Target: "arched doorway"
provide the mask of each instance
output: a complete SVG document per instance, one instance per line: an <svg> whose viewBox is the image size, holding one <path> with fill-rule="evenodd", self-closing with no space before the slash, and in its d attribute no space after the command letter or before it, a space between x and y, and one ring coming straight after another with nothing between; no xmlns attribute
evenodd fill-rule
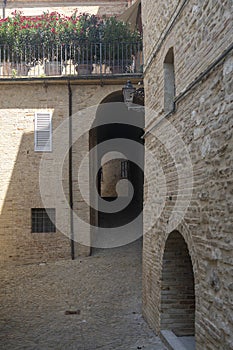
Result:
<svg viewBox="0 0 233 350"><path fill-rule="evenodd" d="M195 290L193 268L191 259L187 245L183 237L178 231L174 231L169 236L166 242L162 266L161 300L161 330L168 330L173 332L177 337L191 336L195 336Z"/></svg>
<svg viewBox="0 0 233 350"><path fill-rule="evenodd" d="M121 228L121 235L125 236L130 235L137 237L141 237L143 232L142 219L135 229L137 232L132 235L132 232L123 232L123 227L130 223L142 213L143 205L143 179L144 153L142 136L144 132L144 112L141 111L129 110L123 101L122 91L117 91L107 96L101 103L97 110L95 121L89 134L90 162L90 184L94 184L96 191L90 190L91 201L90 217L92 228L91 237L92 247L98 246L98 242L100 235L108 235L107 230ZM140 145L139 152L135 151L134 160L130 159L129 155L129 151L124 144L127 141ZM121 203L127 203L122 210L111 212L106 212L105 207L118 200ZM133 187L133 192L129 189ZM129 187L127 183L131 184Z"/></svg>

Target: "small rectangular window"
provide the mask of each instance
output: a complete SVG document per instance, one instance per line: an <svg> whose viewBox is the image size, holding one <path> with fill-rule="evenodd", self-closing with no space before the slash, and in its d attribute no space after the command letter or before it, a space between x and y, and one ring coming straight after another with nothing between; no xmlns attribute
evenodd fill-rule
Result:
<svg viewBox="0 0 233 350"><path fill-rule="evenodd" d="M34 145L35 143L34 149L35 151L44 152L48 152L52 151L52 113L50 112L36 112L35 115L35 130Z"/></svg>
<svg viewBox="0 0 233 350"><path fill-rule="evenodd" d="M128 178L128 176L129 164L127 160L125 161L121 161L121 178Z"/></svg>
<svg viewBox="0 0 233 350"><path fill-rule="evenodd" d="M100 171L100 181L103 182L104 181L103 176L103 168L101 167L99 171Z"/></svg>
<svg viewBox="0 0 233 350"><path fill-rule="evenodd" d="M56 232L56 228L55 223L56 217L55 208L32 208L31 211L31 221L32 219L31 225L32 229L32 233L49 233Z"/></svg>

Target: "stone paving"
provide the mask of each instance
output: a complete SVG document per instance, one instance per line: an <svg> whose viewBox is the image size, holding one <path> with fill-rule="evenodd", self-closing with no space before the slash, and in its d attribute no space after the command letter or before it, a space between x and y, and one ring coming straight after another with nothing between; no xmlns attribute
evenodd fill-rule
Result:
<svg viewBox="0 0 233 350"><path fill-rule="evenodd" d="M143 319L141 313L141 242L137 241L127 246L108 250L97 250L92 257L70 261L60 261L43 264L19 265L9 265L1 267L1 301L0 311L1 319L0 350L20 350L24 349L31 350L58 349L65 350L92 350L96 349L107 350L116 349L129 350L133 349L154 350L165 350L164 346L149 328ZM72 311L77 314L65 314Z"/></svg>

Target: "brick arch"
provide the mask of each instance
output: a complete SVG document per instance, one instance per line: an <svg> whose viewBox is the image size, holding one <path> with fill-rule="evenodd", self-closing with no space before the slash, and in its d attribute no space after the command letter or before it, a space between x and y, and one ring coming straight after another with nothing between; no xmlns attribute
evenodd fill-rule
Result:
<svg viewBox="0 0 233 350"><path fill-rule="evenodd" d="M90 172L90 183L95 184L101 197L106 201L111 201L119 197L122 199L130 198L130 194L128 181L121 181L120 187L118 186L119 180L125 179L129 179L133 187L137 187L137 189L126 207L119 212L111 213L104 212L104 201L99 199L95 192L90 190L90 203L94 203L90 208L90 220L94 228L91 240L94 248L98 237L98 230L111 227L112 228L129 224L142 213L143 201L143 172L136 162L132 162L128 159L126 150L122 149L119 141L119 148L113 150L109 144L106 149L101 146L102 143L117 139L125 139L136 142L143 144L142 136L144 132L144 113L138 113L135 122L135 111L128 110L123 98L122 90L118 86L114 86L108 90L108 94L98 100L98 106L96 106L96 114L89 133L89 149L94 151L89 155ZM135 230L138 239L142 234L142 220ZM141 150L137 155L139 164L143 164L144 154ZM111 153L111 157L106 163L102 164L102 159L106 153ZM115 159L112 153L117 152L122 153L122 157Z"/></svg>
<svg viewBox="0 0 233 350"><path fill-rule="evenodd" d="M107 95L101 100L99 104L108 103L121 102L123 103L124 101L123 97L122 90L117 89L113 91Z"/></svg>
<svg viewBox="0 0 233 350"><path fill-rule="evenodd" d="M186 225L185 222L181 223L180 223L176 229L182 236L185 241L187 245L191 260L193 269L195 285L196 288L199 284L200 277L198 260L197 256L196 247L194 242L190 231L187 225ZM167 239L169 235L168 233L167 237Z"/></svg>
<svg viewBox="0 0 233 350"><path fill-rule="evenodd" d="M177 336L190 335L195 335L195 281L192 261L189 248L183 236L179 231L175 230L168 234L167 238L164 242L164 246L162 258L161 281L160 313L160 329L164 331L164 329L173 331Z"/></svg>
<svg viewBox="0 0 233 350"><path fill-rule="evenodd" d="M192 235L188 227L184 221L182 223L178 224L178 225L174 231L178 231L183 238L185 242L187 245L191 260L193 269L195 283L195 287L198 287L200 282L199 264L198 260L198 256L196 250L195 242L193 240ZM167 231L160 242L160 248L159 253L160 251L159 257L160 261L160 265L161 267L163 257L163 253L165 249L165 245L167 240L169 236L173 231Z"/></svg>

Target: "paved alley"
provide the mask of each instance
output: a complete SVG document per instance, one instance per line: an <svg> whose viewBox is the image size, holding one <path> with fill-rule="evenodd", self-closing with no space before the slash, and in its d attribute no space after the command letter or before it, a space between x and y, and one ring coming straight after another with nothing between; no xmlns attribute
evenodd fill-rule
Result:
<svg viewBox="0 0 233 350"><path fill-rule="evenodd" d="M129 245L109 250L96 250L92 257L79 259L72 261L61 261L42 264L20 265L6 265L1 268L1 317L0 350L44 350L48 349L63 350L91 350L98 349L107 350L116 349L129 350L133 349L154 350L164 350L165 348L161 342L148 327L141 315L141 240Z"/></svg>

